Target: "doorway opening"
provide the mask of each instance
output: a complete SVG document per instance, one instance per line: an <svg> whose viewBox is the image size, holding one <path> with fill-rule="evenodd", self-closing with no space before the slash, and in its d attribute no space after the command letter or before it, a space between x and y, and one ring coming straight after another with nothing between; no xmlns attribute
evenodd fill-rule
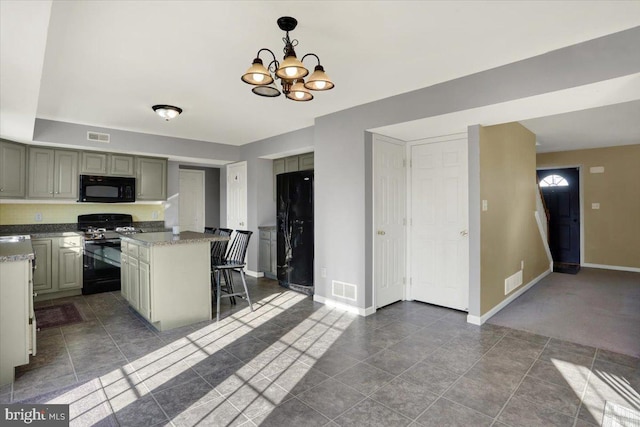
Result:
<svg viewBox="0 0 640 427"><path fill-rule="evenodd" d="M580 270L581 250L581 223L580 200L580 168L572 168L565 168L538 170L539 185L545 202L549 217L548 237L550 250L553 258L554 266L553 272L576 274Z"/></svg>

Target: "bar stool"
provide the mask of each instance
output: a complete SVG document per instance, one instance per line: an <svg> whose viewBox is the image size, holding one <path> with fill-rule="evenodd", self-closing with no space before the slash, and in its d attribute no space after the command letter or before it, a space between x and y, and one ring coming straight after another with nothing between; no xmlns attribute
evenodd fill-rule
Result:
<svg viewBox="0 0 640 427"><path fill-rule="evenodd" d="M252 232L245 230L236 230L235 235L227 252L223 259L219 262L212 266L216 288L217 320L219 322L220 312L220 301L222 297L233 298L236 296L246 297L252 312L253 309L248 290L244 270L246 263L244 262L249 242ZM233 288L233 271L239 272L244 288L244 292L235 292ZM224 274L226 289L226 294L222 295L221 280L221 274Z"/></svg>

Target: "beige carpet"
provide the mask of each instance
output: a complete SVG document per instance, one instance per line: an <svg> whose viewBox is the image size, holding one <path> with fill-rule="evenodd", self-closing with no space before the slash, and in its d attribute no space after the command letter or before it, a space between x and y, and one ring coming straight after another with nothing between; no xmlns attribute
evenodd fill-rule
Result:
<svg viewBox="0 0 640 427"><path fill-rule="evenodd" d="M552 273L487 321L494 324L531 332L638 357L640 356L640 273L584 268L575 275Z"/></svg>

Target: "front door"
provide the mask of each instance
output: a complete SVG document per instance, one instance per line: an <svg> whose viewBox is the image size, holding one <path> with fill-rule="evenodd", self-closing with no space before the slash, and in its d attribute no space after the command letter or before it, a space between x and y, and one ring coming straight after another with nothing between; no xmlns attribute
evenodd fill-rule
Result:
<svg viewBox="0 0 640 427"><path fill-rule="evenodd" d="M539 182L546 205L549 212L549 245L555 265L556 263L580 265L580 214L579 191L579 170L575 168L563 168L565 169L542 170L538 171Z"/></svg>
<svg viewBox="0 0 640 427"><path fill-rule="evenodd" d="M405 246L405 215L406 191L405 146L400 144L389 141L378 136L374 136L373 156L374 172L374 266L375 306L378 308L404 299L404 284L406 275Z"/></svg>
<svg viewBox="0 0 640 427"><path fill-rule="evenodd" d="M414 145L411 149L411 229L410 233L411 263L411 294L413 299L465 311L468 309L469 286L468 229L468 178L467 138L455 140Z"/></svg>

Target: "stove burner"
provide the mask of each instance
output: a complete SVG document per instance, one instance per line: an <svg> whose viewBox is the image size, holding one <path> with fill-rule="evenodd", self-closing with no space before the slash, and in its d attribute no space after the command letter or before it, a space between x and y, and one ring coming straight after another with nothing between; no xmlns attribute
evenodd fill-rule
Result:
<svg viewBox="0 0 640 427"><path fill-rule="evenodd" d="M115 230L116 232L126 234L132 234L138 232L138 231L135 227L129 226L125 226L121 227L116 227Z"/></svg>

